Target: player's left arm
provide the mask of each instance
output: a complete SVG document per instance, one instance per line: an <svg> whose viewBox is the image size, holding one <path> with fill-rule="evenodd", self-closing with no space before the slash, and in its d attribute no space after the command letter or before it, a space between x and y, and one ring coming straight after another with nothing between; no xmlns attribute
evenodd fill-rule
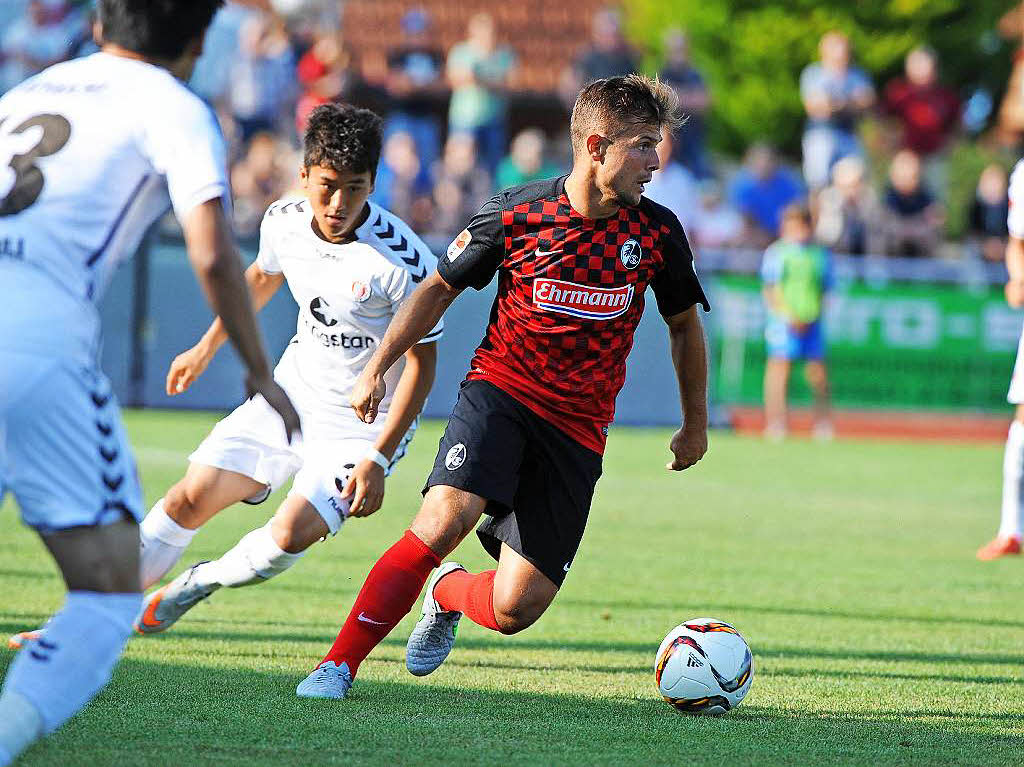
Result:
<svg viewBox="0 0 1024 767"><path fill-rule="evenodd" d="M418 343L405 353L405 366L394 392L383 430L376 440L374 448L386 461L390 461L406 433L422 410L435 380L437 353L437 342ZM350 515L356 517L368 516L378 510L382 504L385 490L386 469L369 457L361 461L353 471L343 495L354 493Z"/></svg>
<svg viewBox="0 0 1024 767"><path fill-rule="evenodd" d="M683 425L673 436L669 445L674 459L666 464L666 468L675 471L683 470L698 462L706 453L708 446L707 430L708 426L707 391L708 370L706 341L701 321L695 304L684 312L665 318L669 331L671 356L679 387L683 419Z"/></svg>

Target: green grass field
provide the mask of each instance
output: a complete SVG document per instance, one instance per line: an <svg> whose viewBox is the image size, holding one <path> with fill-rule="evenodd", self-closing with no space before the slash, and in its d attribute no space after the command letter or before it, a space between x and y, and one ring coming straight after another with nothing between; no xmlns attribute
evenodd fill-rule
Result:
<svg viewBox="0 0 1024 767"><path fill-rule="evenodd" d="M441 424L427 424L390 484L384 509L372 518L350 522L337 538L316 547L294 570L263 586L219 592L165 635L132 640L109 688L54 737L25 754L24 765L318 764L513 765L727 764L876 765L1022 764L1024 758L1024 560L977 564L972 554L996 526L1001 447L844 442L823 446L797 440L779 447L716 432L704 462L680 476L664 471L668 431L618 429L612 436L586 539L561 595L537 625L515 637L502 637L464 621L455 653L435 675L419 680L404 671L404 644L414 618L407 618L363 666L350 699L339 702L298 700L293 689L330 645L370 565L404 529L418 505L418 489L432 459ZM713 615L735 624L752 646L756 664L752 690L742 706L723 717L683 717L656 695L651 665L662 635L685 618ZM53 565L7 501L0 519L0 632L36 626L60 603L63 588ZM150 503L180 476L188 453L215 420L208 414L144 412L126 415ZM275 506L228 509L199 534L182 564L219 555L243 533L264 522ZM456 554L471 570L489 565L477 542L469 538Z"/></svg>

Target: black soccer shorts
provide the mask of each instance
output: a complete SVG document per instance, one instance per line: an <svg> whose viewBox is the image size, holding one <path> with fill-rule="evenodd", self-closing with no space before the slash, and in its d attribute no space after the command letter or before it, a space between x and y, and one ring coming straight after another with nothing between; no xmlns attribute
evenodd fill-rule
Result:
<svg viewBox="0 0 1024 767"><path fill-rule="evenodd" d="M503 541L561 587L582 539L596 483L602 472L602 456L583 446L499 388L485 381L465 381L442 439L435 462L424 491L436 485L450 486L487 498L487 516L476 531L486 551L497 560Z"/></svg>

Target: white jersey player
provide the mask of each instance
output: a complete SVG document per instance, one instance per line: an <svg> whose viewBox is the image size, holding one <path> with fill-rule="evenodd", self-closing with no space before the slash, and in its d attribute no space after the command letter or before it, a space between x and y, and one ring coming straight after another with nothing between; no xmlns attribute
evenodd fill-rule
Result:
<svg viewBox="0 0 1024 767"><path fill-rule="evenodd" d="M223 207L228 199L224 144L208 108L181 83L191 72L219 0L100 0L98 33L103 52L52 67L0 97L0 383L0 497L11 491L26 523L37 530L59 566L69 590L65 604L9 668L0 698L0 765L8 764L33 740L56 729L107 683L140 606L138 522L142 515L140 486L111 386L96 364L101 325L96 305L117 263L134 252L147 228L171 207L183 224L190 260L216 311L223 317L249 371L249 385L284 415L288 433L297 429L298 418L282 388L271 377Z"/></svg>
<svg viewBox="0 0 1024 767"><path fill-rule="evenodd" d="M430 251L402 220L368 200L381 149L381 120L372 111L331 103L317 108L310 116L300 174L304 195L281 199L267 210L261 226L259 255L246 274L255 306L260 309L286 281L299 307L296 333L273 373L296 404L303 421L303 440L291 445L265 402L259 396L248 400L219 423L193 453L187 473L152 509L142 524L141 572L144 589L159 580L178 560L199 527L219 511L242 500L257 504L295 475L289 494L268 524L249 533L218 560L197 564L148 596L135 626L140 633L164 632L190 608L217 589L261 583L291 567L313 543L337 533L348 516L369 516L381 506L386 475L403 455L433 381L440 324L411 351L388 382L387 417L378 424L362 423L348 405L350 390L400 306L437 263ZM206 367L224 338L217 320L200 342L173 362L166 382L170 395L185 390Z"/></svg>
<svg viewBox="0 0 1024 767"><path fill-rule="evenodd" d="M1009 403L1017 407L1009 429L1004 453L1001 522L996 538L978 550L977 558L984 561L1021 553L1022 526L1024 522L1024 332L1022 332L1007 398ZM1005 296L1010 306L1016 308L1024 307L1024 159L1017 164L1010 178L1008 226L1009 238L1005 256L1009 278L1005 288Z"/></svg>

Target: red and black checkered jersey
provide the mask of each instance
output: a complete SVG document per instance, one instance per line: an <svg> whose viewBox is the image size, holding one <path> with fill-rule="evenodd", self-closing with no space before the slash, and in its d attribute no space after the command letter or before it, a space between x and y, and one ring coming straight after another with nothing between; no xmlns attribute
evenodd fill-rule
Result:
<svg viewBox="0 0 1024 767"><path fill-rule="evenodd" d="M668 209L645 198L635 207L624 207L608 219L588 219L572 208L564 189L565 177L509 188L487 201L437 264L440 275L452 287L484 289L498 273L498 290L484 339L476 351L467 379L489 381L590 449L603 454L608 426L614 418L615 398L625 380L625 362L643 312L646 287L652 285L660 313L669 318L699 303L707 310L711 309L693 268L693 257L681 225Z"/></svg>

